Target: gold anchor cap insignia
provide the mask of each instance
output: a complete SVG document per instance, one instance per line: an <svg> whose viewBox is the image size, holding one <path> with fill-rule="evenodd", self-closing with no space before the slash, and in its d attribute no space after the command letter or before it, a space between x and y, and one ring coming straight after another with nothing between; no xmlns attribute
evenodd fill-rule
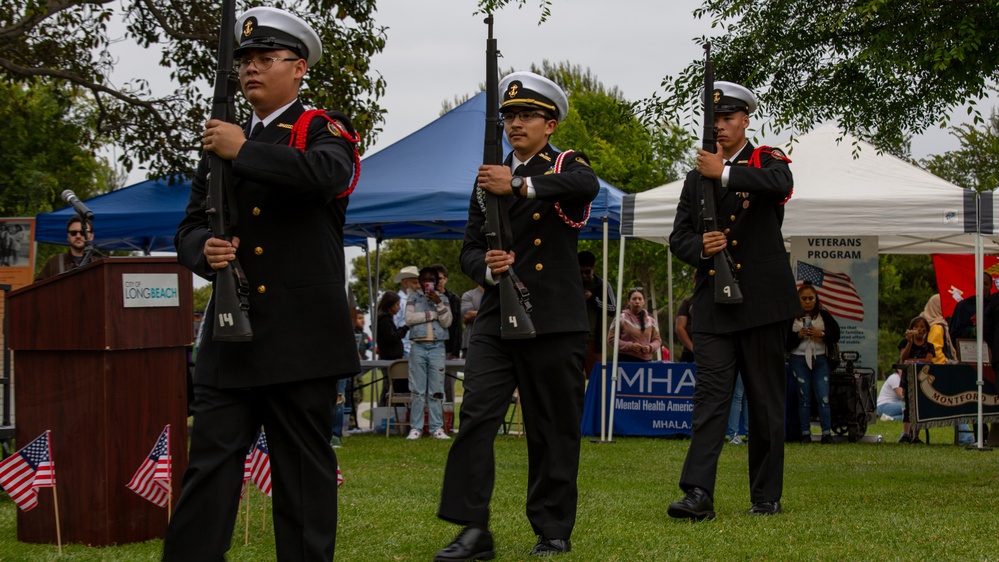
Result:
<svg viewBox="0 0 999 562"><path fill-rule="evenodd" d="M252 34L255 22L254 18L248 18L244 24L243 29L243 36L248 37Z"/></svg>

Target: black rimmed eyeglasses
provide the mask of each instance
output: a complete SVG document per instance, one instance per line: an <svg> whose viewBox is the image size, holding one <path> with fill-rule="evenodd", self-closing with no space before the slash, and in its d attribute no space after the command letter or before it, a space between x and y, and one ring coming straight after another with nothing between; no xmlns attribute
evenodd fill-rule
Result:
<svg viewBox="0 0 999 562"><path fill-rule="evenodd" d="M535 111L522 111L520 112L506 112L501 115L501 119L507 124L511 124L519 118L524 123L528 123L533 121L538 118L544 118L547 120L546 114Z"/></svg>

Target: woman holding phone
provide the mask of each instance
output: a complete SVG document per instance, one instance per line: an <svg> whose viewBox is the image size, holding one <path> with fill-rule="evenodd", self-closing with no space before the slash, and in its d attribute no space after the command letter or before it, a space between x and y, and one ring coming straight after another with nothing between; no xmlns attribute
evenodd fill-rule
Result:
<svg viewBox="0 0 999 562"><path fill-rule="evenodd" d="M840 335L840 329L834 317L822 307L817 292L811 283L806 281L798 289L799 299L805 313L803 317L795 319L788 339L789 361L793 371L796 384L799 404L799 417L802 442L811 443L810 415L813 392L817 403L822 434L821 444L830 444L834 442L831 433L831 412L829 400L830 384L830 369L827 354L827 345L838 343Z"/></svg>

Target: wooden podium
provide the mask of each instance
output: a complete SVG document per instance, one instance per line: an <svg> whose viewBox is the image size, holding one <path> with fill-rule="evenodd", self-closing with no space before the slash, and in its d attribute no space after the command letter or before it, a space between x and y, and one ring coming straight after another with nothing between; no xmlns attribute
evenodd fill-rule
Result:
<svg viewBox="0 0 999 562"><path fill-rule="evenodd" d="M168 520L167 509L156 506L126 487L166 424L170 423L174 506L187 460L186 364L188 347L193 344L192 273L170 258L108 258L14 291L8 297L9 347L14 350L16 423L16 440L19 448L46 430L51 430L51 448L55 467L62 541L100 546L143 541L162 536ZM39 489L39 505L29 512L17 511L17 537L21 542L56 543L56 532L52 489Z"/></svg>

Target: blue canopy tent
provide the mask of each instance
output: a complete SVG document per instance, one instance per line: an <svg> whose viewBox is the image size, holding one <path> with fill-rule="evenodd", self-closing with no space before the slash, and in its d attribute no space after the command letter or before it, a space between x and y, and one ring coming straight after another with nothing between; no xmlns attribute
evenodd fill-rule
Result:
<svg viewBox="0 0 999 562"><path fill-rule="evenodd" d="M463 237L471 191L483 154L483 141L485 130L485 92L480 93L419 130L362 160L361 180L350 202L345 230L350 233L380 240L396 238L437 239L459 239ZM600 179L600 193L591 206L590 220L581 231L582 239L602 238L602 219L606 216L611 238L618 239L623 192ZM512 150L504 137L504 153Z"/></svg>
<svg viewBox="0 0 999 562"><path fill-rule="evenodd" d="M461 239L463 235L471 190L482 155L485 120L485 93L481 92L468 101L403 139L363 159L359 184L350 199L345 228L347 242L357 244L368 238ZM189 198L190 180L177 181L172 186L166 178L146 181L87 200L86 204L95 214L95 246L103 250L174 251L172 240ZM602 219L606 217L611 238L618 238L623 192L602 181L600 193L592 205L590 220L581 233L582 238L595 239L602 237ZM36 218L36 241L66 245L65 223L74 213L70 207L55 212L38 214Z"/></svg>
<svg viewBox="0 0 999 562"><path fill-rule="evenodd" d="M95 247L105 250L141 251L147 254L154 251L175 251L173 239L189 198L191 185L189 180L179 180L172 184L166 178L144 181L122 189L88 199L85 204L94 212ZM36 218L36 241L66 245L66 221L76 214L70 206L59 211L38 214Z"/></svg>

